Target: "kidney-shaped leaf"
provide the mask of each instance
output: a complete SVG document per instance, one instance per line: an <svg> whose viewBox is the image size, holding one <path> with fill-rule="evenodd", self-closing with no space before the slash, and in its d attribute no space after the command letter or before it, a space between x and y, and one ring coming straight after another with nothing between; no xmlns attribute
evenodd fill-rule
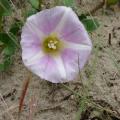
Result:
<svg viewBox="0 0 120 120"><path fill-rule="evenodd" d="M83 19L82 22L83 23L85 27L88 32L91 32L95 30L100 26L97 20L95 19Z"/></svg>

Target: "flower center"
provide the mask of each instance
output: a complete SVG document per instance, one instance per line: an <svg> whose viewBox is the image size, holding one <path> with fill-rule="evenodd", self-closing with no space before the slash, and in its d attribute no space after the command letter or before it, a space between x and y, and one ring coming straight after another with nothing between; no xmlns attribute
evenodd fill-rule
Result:
<svg viewBox="0 0 120 120"><path fill-rule="evenodd" d="M57 41L52 40L51 39L49 43L48 41L48 48L55 50L57 49L57 45L58 41L56 40Z"/></svg>
<svg viewBox="0 0 120 120"><path fill-rule="evenodd" d="M60 52L62 47L63 47L62 41L55 35L57 34L52 34L48 36L43 40L43 46L42 44L43 50L44 52L48 54L56 55Z"/></svg>

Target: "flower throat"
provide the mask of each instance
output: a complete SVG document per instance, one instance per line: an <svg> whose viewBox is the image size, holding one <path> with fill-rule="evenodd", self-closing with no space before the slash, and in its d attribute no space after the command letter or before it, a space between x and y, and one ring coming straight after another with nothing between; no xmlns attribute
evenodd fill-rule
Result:
<svg viewBox="0 0 120 120"><path fill-rule="evenodd" d="M63 47L61 40L54 34L52 34L48 36L43 40L43 46L42 44L43 50L44 52L51 55L56 55L61 51L62 45Z"/></svg>

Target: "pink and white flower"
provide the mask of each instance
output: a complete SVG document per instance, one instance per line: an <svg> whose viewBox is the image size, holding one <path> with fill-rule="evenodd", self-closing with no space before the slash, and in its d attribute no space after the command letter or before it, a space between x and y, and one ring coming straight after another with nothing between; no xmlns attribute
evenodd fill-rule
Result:
<svg viewBox="0 0 120 120"><path fill-rule="evenodd" d="M58 6L53 8L44 10L28 18L22 30L21 40L22 52L22 58L25 66L31 71L37 75L41 78L49 81L53 83L61 83L70 81L75 79L79 72L83 67L88 59L92 48L92 44L87 32L86 31L83 25L79 20L77 16L70 7Z"/></svg>

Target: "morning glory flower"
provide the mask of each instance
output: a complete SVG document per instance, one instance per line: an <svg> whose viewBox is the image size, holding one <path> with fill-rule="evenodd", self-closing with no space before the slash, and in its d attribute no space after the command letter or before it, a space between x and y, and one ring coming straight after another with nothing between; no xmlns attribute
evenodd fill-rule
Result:
<svg viewBox="0 0 120 120"><path fill-rule="evenodd" d="M21 40L22 52L22 59L25 66L31 71L43 79L49 81L53 83L62 83L70 81L75 79L79 72L83 67L87 61L89 57L92 48L92 44L87 32L86 31L83 25L79 20L79 19L72 9L68 7L60 6L58 6L53 8L44 10L36 14L29 17L26 22L22 30Z"/></svg>

